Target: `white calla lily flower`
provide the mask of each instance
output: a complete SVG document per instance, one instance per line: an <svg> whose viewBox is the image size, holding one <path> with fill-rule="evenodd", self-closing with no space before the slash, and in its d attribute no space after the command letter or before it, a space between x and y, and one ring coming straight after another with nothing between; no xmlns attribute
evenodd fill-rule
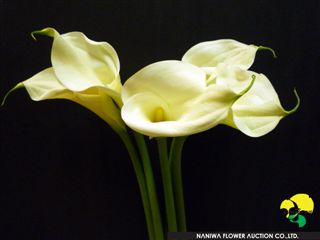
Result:
<svg viewBox="0 0 320 240"><path fill-rule="evenodd" d="M282 118L296 111L300 104L300 99L296 91L294 91L297 101L296 105L291 111L287 111L282 107L278 96L272 85L266 76L262 74L256 74L255 82L251 88L248 91L235 101L231 108L229 117L226 119L225 124L229 125L238 129L247 135L253 137L259 137L268 133L274 129Z"/></svg>
<svg viewBox="0 0 320 240"><path fill-rule="evenodd" d="M242 96L233 103L228 116L223 123L238 129L247 135L253 137L258 137L266 134L274 129L282 118L297 110L300 102L299 97L295 91L298 102L296 106L293 110L289 111L284 110L280 102L277 94L269 80L263 74L259 74L246 70L250 68L254 61L257 50L270 50L275 58L276 56L274 50L268 47L251 45L247 45L231 39L222 39L200 43L190 48L183 57L182 61L190 63L203 69L207 73L208 77L207 84L223 85L227 87L232 91ZM243 87L248 85L248 75L255 76L255 81L251 89L242 94Z"/></svg>
<svg viewBox="0 0 320 240"><path fill-rule="evenodd" d="M120 66L118 57L116 52L111 45L105 42L96 42L89 39L82 33L78 32L72 32L60 35L54 28L46 28L42 30L33 32L32 35L39 34L53 37L53 42L51 54L52 67L46 69L37 74L29 79L18 84L13 90L19 87L25 87L31 98L36 101L51 99L67 99L80 104L95 113L117 131L126 127L121 119L119 107L123 106L120 95L122 86L119 75Z"/></svg>
<svg viewBox="0 0 320 240"><path fill-rule="evenodd" d="M179 61L162 61L147 66L135 74L127 80L123 87L122 98L124 105L121 112L123 119L129 127L143 134L153 137L168 137L185 136L204 131L217 125L227 118L229 110L232 104L239 95L226 85L222 84L207 84L208 73L203 69L190 64ZM241 90L245 90L250 84L252 77L248 74L247 84ZM219 75L217 72L216 81L220 82Z"/></svg>
<svg viewBox="0 0 320 240"><path fill-rule="evenodd" d="M263 75L247 70L252 65L257 50L262 49L270 50L276 56L271 48L244 44L233 40L218 40L198 44L193 47L183 56L182 61L163 61L152 64L144 68L128 79L123 88L122 97L124 104L121 113L123 119L129 127L143 134L153 137L171 137L191 135L211 128L219 124L225 124L238 129L249 136L256 137L264 135L271 131L283 117L296 110L298 106L292 111L284 110L274 89L268 79Z"/></svg>
<svg viewBox="0 0 320 240"><path fill-rule="evenodd" d="M183 56L182 61L187 62L199 67L215 67L219 64L224 63L228 65L233 65L237 66L242 69L249 69L254 61L257 50L271 50L275 58L275 52L270 48L262 46L248 45L242 43L235 40L229 39L221 39L217 40L204 42L197 44L189 49Z"/></svg>

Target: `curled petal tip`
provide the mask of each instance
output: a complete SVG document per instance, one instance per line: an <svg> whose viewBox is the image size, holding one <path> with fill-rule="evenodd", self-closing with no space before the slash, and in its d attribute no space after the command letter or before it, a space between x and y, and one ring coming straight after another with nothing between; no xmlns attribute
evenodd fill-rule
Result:
<svg viewBox="0 0 320 240"><path fill-rule="evenodd" d="M293 113L296 112L300 105L301 101L301 100L297 92L296 88L295 87L293 91L296 98L297 102L294 108L288 111L286 111L284 112L288 115Z"/></svg>
<svg viewBox="0 0 320 240"><path fill-rule="evenodd" d="M32 33L30 34L34 41L37 41L37 37L36 39L35 34L37 34L37 31L32 31L34 32L30 32Z"/></svg>
<svg viewBox="0 0 320 240"><path fill-rule="evenodd" d="M19 83L14 87L7 92L4 97L1 103L0 107L3 107L5 103L8 96L14 91L20 88L24 87L23 83L21 82Z"/></svg>
<svg viewBox="0 0 320 240"><path fill-rule="evenodd" d="M35 36L36 35L41 35L53 37L55 32L56 31L52 28L45 28L41 30L36 30L31 32L31 36L36 42L37 40Z"/></svg>
<svg viewBox="0 0 320 240"><path fill-rule="evenodd" d="M250 83L247 88L244 89L240 94L240 96L244 95L246 93L250 90L254 83L256 79L256 77L254 74L250 77L252 77L252 79Z"/></svg>
<svg viewBox="0 0 320 240"><path fill-rule="evenodd" d="M271 48L270 47L262 46L258 46L258 50L266 50L271 51L272 54L274 58L277 58L275 51Z"/></svg>

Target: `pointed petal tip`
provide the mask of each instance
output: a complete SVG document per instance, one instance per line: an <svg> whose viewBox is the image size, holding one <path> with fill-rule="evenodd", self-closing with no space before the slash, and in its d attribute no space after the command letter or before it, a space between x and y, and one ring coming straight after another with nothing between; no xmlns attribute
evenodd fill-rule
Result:
<svg viewBox="0 0 320 240"><path fill-rule="evenodd" d="M269 48L271 47L262 46L258 46L258 49L256 50L266 50L271 51L271 52L273 56L273 58L277 58L276 54L274 50L275 49Z"/></svg>
<svg viewBox="0 0 320 240"><path fill-rule="evenodd" d="M16 90L25 86L24 85L21 81L20 83L19 83L14 87L7 92L4 97L1 103L0 107L3 107L6 101L6 100L11 93Z"/></svg>
<svg viewBox="0 0 320 240"><path fill-rule="evenodd" d="M35 35L42 35L52 37L54 37L54 35L56 31L54 28L48 27L49 28L45 28L41 30L36 30L31 32L31 36L36 42L37 40Z"/></svg>
<svg viewBox="0 0 320 240"><path fill-rule="evenodd" d="M285 112L288 116L289 115L296 112L298 109L301 103L301 101L300 96L299 96L297 91L295 87L293 91L296 98L297 102L294 108L290 110L285 110Z"/></svg>
<svg viewBox="0 0 320 240"><path fill-rule="evenodd" d="M37 41L37 37L36 39L35 34L37 34L37 31L32 31L30 34L33 40L36 41Z"/></svg>

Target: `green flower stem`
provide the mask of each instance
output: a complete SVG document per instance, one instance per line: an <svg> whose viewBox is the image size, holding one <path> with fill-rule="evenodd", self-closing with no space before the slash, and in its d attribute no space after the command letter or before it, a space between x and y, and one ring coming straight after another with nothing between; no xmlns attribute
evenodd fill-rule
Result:
<svg viewBox="0 0 320 240"><path fill-rule="evenodd" d="M158 202L158 198L154 179L153 171L148 151L143 135L140 134L136 132L134 132L134 136L137 143L140 154L142 161L146 182L147 189L150 203L152 217L153 221L153 225L155 234L155 240L164 240L164 235L161 216Z"/></svg>
<svg viewBox="0 0 320 240"><path fill-rule="evenodd" d="M171 177L170 164L168 157L167 144L166 138L157 138L158 148L159 152L160 164L163 185L164 191L165 204L167 221L168 232L177 232L177 225L175 208L173 192Z"/></svg>
<svg viewBox="0 0 320 240"><path fill-rule="evenodd" d="M139 187L145 214L148 232L149 238L151 240L155 239L154 227L153 224L151 210L147 189L146 182L142 166L141 165L138 155L132 142L127 132L118 132L121 138L127 149L131 159L137 179Z"/></svg>
<svg viewBox="0 0 320 240"><path fill-rule="evenodd" d="M177 138L173 138L170 151L170 155L169 159L171 168L172 178L174 193L175 202L177 218L178 230L180 232L186 232L187 230L186 222L185 207L184 201L183 184L182 178L181 159L183 146L186 139L186 137L175 137Z"/></svg>

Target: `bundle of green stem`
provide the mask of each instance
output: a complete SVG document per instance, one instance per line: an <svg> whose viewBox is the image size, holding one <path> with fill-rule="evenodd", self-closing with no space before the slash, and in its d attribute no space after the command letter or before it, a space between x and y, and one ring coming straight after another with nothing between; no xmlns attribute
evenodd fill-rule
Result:
<svg viewBox="0 0 320 240"><path fill-rule="evenodd" d="M182 179L181 166L181 158L183 146L186 139L186 137L176 137L171 140L171 146L169 151L167 138L157 138L157 143L158 147L163 190L164 196L165 214L161 214L152 165L148 149L144 136L136 132L133 132L134 141L127 132L120 135L127 149L133 164L139 187L146 220L149 238L151 240L164 240L167 232L186 232L186 222L184 200ZM162 215L166 216L163 219Z"/></svg>

